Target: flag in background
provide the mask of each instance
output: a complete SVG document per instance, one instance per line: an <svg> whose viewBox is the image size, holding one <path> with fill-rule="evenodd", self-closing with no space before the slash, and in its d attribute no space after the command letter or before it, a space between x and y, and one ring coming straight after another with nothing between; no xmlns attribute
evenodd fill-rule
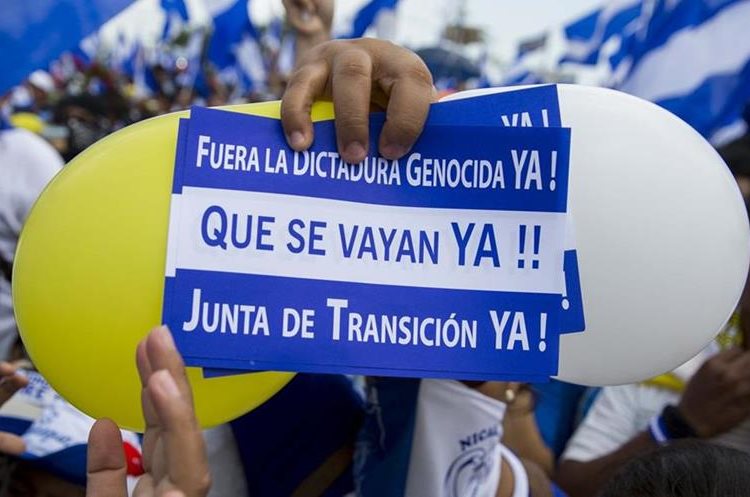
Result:
<svg viewBox="0 0 750 497"><path fill-rule="evenodd" d="M639 0L611 0L601 8L575 21L564 28L564 36L566 40L566 50L559 63L571 62L575 63L593 65L597 64L603 45L615 36L624 36L634 28L634 23L640 16L643 3Z"/></svg>
<svg viewBox="0 0 750 497"><path fill-rule="evenodd" d="M3 71L0 71L0 95L17 84L36 69L46 67L66 50L74 49L81 40L98 29L105 22L130 4L131 0L37 0L33 1L4 1L0 18L0 51L3 57Z"/></svg>
<svg viewBox="0 0 750 497"><path fill-rule="evenodd" d="M162 39L166 39L174 36L189 19L189 12L184 0L160 0L160 5L165 15L165 20L162 32Z"/></svg>
<svg viewBox="0 0 750 497"><path fill-rule="evenodd" d="M249 16L249 0L236 0L227 8L213 10L209 4L209 9L213 19L213 29L208 48L208 59L217 69L224 79L243 86L244 91L255 88L263 85L266 73L260 46L260 37Z"/></svg>
<svg viewBox="0 0 750 497"><path fill-rule="evenodd" d="M627 41L627 50L622 56L620 65L613 67L613 87L656 103L685 120L706 138L711 138L722 129L740 122L742 112L750 97L750 37L747 32L750 21L750 0L660 0L654 2L649 17L637 34Z"/></svg>
<svg viewBox="0 0 750 497"><path fill-rule="evenodd" d="M350 30L344 33L340 38L357 38L362 37L371 26L375 26L380 31L387 31L392 32L395 25L395 10L399 0L371 0L361 8L354 17ZM379 38L389 38L388 33L379 33Z"/></svg>

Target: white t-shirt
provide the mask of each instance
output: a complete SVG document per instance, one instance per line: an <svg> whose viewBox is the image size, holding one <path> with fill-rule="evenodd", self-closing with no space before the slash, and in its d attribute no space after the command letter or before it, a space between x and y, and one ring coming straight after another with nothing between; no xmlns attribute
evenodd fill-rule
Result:
<svg viewBox="0 0 750 497"><path fill-rule="evenodd" d="M681 396L679 392L646 384L630 384L603 388L586 416L569 441L561 459L587 462L604 456L618 449L647 428L650 420L659 413L669 404L677 405ZM717 443L750 452L750 418L730 431L714 438ZM705 361L719 351L718 345L712 344L695 357L678 368L672 374L686 383L695 373Z"/></svg>
<svg viewBox="0 0 750 497"><path fill-rule="evenodd" d="M24 222L33 204L45 186L63 166L63 160L53 147L43 139L28 131L21 129L0 130L0 257L9 262L13 261L17 243ZM7 358L17 333L13 316L10 285L4 277L0 277L0 360Z"/></svg>

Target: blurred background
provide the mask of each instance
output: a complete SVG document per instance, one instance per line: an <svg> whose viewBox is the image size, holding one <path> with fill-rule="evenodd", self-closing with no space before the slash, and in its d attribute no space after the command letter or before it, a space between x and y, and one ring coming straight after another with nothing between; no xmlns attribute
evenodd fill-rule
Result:
<svg viewBox="0 0 750 497"><path fill-rule="evenodd" d="M415 50L428 64L440 94L480 87L563 82L612 87L649 99L677 114L717 146L743 135L747 128L747 102L750 95L750 38L744 31L750 23L750 0L524 0L382 0L310 1L333 12L332 19L322 19L323 34L310 32L291 21L287 8L304 2L270 0L37 0L31 9L23 3L5 0L0 25L0 92L3 112L15 126L30 128L52 142L67 160L110 131L144 118L191 106L279 99L299 53L308 44L326 39L369 36L387 39Z"/></svg>

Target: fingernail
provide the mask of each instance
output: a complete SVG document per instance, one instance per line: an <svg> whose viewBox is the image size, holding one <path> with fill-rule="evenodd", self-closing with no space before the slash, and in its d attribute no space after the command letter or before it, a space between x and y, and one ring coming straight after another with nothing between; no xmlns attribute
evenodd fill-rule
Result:
<svg viewBox="0 0 750 497"><path fill-rule="evenodd" d="M156 331L156 335L158 339L165 347L170 349L174 349L175 347L174 341L170 331L166 325L161 325Z"/></svg>
<svg viewBox="0 0 750 497"><path fill-rule="evenodd" d="M293 131L289 137L289 142L293 149L302 149L305 144L305 138L303 133L299 131Z"/></svg>
<svg viewBox="0 0 750 497"><path fill-rule="evenodd" d="M365 159L366 151L364 147L360 142L355 141L348 144L344 150L344 154L347 161L351 163L358 163Z"/></svg>
<svg viewBox="0 0 750 497"><path fill-rule="evenodd" d="M384 157L390 159L397 159L403 157L408 151L408 147L398 144L393 143L389 143L382 146L381 153Z"/></svg>
<svg viewBox="0 0 750 497"><path fill-rule="evenodd" d="M153 374L152 380L155 384L155 387L161 391L166 397L173 398L177 398L180 396L180 392L175 381L167 370L159 370Z"/></svg>

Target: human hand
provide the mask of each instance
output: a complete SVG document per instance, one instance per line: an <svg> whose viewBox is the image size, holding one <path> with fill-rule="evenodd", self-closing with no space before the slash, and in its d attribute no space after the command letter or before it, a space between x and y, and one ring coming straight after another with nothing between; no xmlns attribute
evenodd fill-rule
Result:
<svg viewBox="0 0 750 497"><path fill-rule="evenodd" d="M369 145L369 115L371 104L386 111L386 120L379 139L379 151L386 159L399 159L407 153L421 133L431 104L436 97L431 75L423 61L415 53L386 41L374 39L332 40L316 46L303 56L288 83L281 105L281 120L289 145L298 152L307 149L313 141L313 131L310 113L313 102L318 98L333 99L338 150L342 158L349 163L360 163L366 156Z"/></svg>
<svg viewBox="0 0 750 497"><path fill-rule="evenodd" d="M146 424L143 442L143 462L145 474L139 479L133 497L206 497L211 481L204 442L194 413L191 389L186 376L183 362L166 327L160 327L153 330L137 347L137 365L142 384L142 406ZM126 474L127 468L119 429L112 421L104 419L96 422L89 435L87 497L127 497Z"/></svg>
<svg viewBox="0 0 750 497"><path fill-rule="evenodd" d="M299 36L322 36L330 37L334 11L334 0L283 0L283 4L286 11L287 19Z"/></svg>
<svg viewBox="0 0 750 497"><path fill-rule="evenodd" d="M705 362L689 382L678 405L679 411L700 437L710 437L726 432L750 416L750 352L737 348L732 348L721 352Z"/></svg>
<svg viewBox="0 0 750 497"><path fill-rule="evenodd" d="M4 405L17 391L25 387L28 383L28 379L17 371L22 364L21 360L13 363L2 361L0 363L0 406ZM25 450L25 443L21 437L12 433L0 432L0 453L11 455L21 455Z"/></svg>

